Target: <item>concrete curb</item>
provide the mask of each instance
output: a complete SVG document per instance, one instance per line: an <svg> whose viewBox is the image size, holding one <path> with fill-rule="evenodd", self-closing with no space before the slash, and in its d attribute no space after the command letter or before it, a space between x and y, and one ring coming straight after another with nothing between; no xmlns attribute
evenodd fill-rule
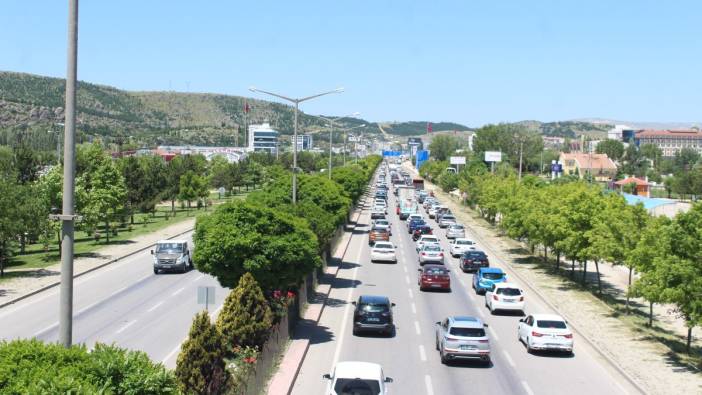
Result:
<svg viewBox="0 0 702 395"><path fill-rule="evenodd" d="M284 355L278 370L269 382L266 392L271 395L290 394L294 385L309 348L309 339L294 339L291 343ZM319 307L313 309L308 307L303 318L305 320L313 321L316 325L321 318L328 297L333 287L329 284L322 284L317 286L317 290L322 289L324 294L324 300L320 303L314 305ZM357 223L363 210L360 206L364 204L359 202L359 207L356 208L354 224L344 231L349 232L349 236L340 255L341 260L345 256L353 236L353 232L358 225ZM333 278L336 278L341 265L326 268L325 273ZM365 194L361 201L365 200Z"/></svg>
<svg viewBox="0 0 702 395"><path fill-rule="evenodd" d="M570 323L571 329L579 335L583 339L598 353L620 374L636 389L643 394L649 394L649 392L644 388L626 371L610 356L608 352L603 349L582 332L578 328L577 324L573 325L574 321L556 307L543 293L539 291L537 287L519 274L514 265L508 259L501 259L511 270L516 277L532 292L541 298L544 303L564 318ZM494 253L496 251L487 243L474 230L473 234L483 246L489 249ZM456 203L460 205L461 202ZM448 197L453 200L450 196Z"/></svg>
<svg viewBox="0 0 702 395"><path fill-rule="evenodd" d="M93 272L104 267L125 259L149 249L155 245L155 243L147 246L111 260L97 265L77 274L74 274L73 278L75 279L86 274ZM0 304L0 309L18 302L57 286L60 285L60 280L35 290L11 300ZM167 238L166 240L168 240L176 238L193 231L195 227Z"/></svg>

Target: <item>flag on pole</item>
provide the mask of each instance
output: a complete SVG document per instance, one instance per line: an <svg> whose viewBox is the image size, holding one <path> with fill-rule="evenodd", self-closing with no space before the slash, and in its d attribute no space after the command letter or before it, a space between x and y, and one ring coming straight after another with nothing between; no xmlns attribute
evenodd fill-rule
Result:
<svg viewBox="0 0 702 395"><path fill-rule="evenodd" d="M427 124L427 133L432 133L433 129L432 124L433 123L429 122Z"/></svg>
<svg viewBox="0 0 702 395"><path fill-rule="evenodd" d="M249 113L250 111L250 107L248 103L249 102L245 102L244 111L245 113Z"/></svg>

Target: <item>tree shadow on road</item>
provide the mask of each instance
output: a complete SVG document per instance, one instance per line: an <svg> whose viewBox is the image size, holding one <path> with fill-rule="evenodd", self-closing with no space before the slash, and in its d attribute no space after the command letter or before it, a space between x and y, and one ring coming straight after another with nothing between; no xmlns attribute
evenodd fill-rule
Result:
<svg viewBox="0 0 702 395"><path fill-rule="evenodd" d="M298 323L292 336L291 337L292 340L301 339L308 339L310 344L317 344L329 342L334 340L334 334L328 327L321 325L312 320L305 319L301 319Z"/></svg>

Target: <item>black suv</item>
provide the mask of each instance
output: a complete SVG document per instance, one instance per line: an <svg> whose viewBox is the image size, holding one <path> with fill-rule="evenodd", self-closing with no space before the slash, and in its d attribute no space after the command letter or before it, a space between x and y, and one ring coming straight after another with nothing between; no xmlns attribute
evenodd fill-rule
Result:
<svg viewBox="0 0 702 395"><path fill-rule="evenodd" d="M472 250L470 251L465 251L460 259L460 268L465 272L470 271L474 271L482 267L489 267L489 261L487 255L482 251L476 251Z"/></svg>
<svg viewBox="0 0 702 395"><path fill-rule="evenodd" d="M361 295L357 302L351 302L355 307L353 319L353 334L357 335L362 331L371 331L390 336L394 333L394 328L392 308L396 305L390 302L388 298L384 296Z"/></svg>

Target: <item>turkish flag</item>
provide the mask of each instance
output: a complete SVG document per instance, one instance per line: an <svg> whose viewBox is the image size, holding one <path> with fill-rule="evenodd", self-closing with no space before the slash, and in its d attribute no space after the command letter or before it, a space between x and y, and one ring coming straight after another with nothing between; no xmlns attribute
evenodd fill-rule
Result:
<svg viewBox="0 0 702 395"><path fill-rule="evenodd" d="M249 113L250 112L250 108L248 102L245 102L244 111L245 113Z"/></svg>
<svg viewBox="0 0 702 395"><path fill-rule="evenodd" d="M432 129L432 124L433 123L429 122L427 124L427 133L432 133L433 127Z"/></svg>

